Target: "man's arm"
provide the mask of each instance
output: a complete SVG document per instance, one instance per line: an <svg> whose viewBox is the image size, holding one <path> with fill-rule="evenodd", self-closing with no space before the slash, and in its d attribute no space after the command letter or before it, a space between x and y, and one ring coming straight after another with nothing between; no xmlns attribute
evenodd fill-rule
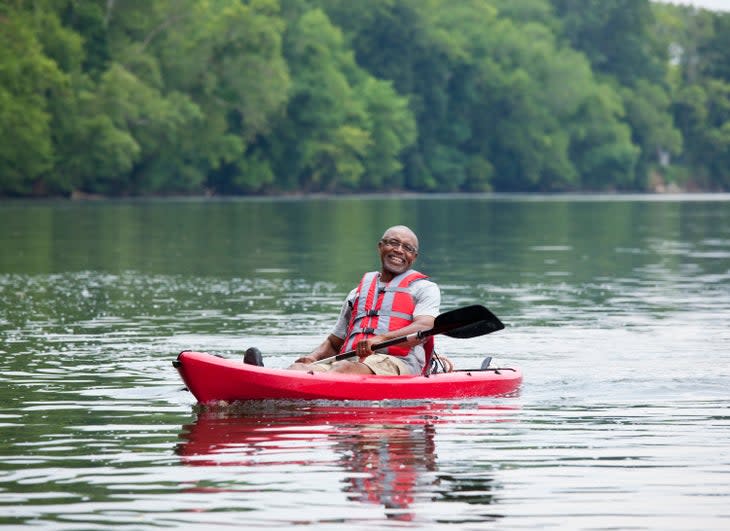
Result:
<svg viewBox="0 0 730 531"><path fill-rule="evenodd" d="M312 351L309 355L301 357L294 362L296 363L303 363L308 364L338 354L341 347L344 342L344 340L332 334L330 334L325 340L325 341Z"/></svg>

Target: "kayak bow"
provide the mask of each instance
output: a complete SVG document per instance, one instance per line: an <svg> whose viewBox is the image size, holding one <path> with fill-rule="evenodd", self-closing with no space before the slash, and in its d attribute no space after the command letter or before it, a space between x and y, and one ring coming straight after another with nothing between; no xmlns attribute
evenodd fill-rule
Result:
<svg viewBox="0 0 730 531"><path fill-rule="evenodd" d="M183 351L173 363L188 388L199 402L261 400L265 399L342 400L421 399L450 399L504 395L516 392L522 380L522 372L517 368L496 368L465 370L423 376L419 375L385 376L296 371L255 366L201 352Z"/></svg>

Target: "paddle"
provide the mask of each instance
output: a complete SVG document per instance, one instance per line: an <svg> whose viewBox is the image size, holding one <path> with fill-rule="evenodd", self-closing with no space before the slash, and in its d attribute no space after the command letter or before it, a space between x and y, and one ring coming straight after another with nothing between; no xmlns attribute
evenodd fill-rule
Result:
<svg viewBox="0 0 730 531"><path fill-rule="evenodd" d="M504 325L492 312L482 305L473 305L445 312L435 318L433 328L416 332L412 334L394 338L372 346L373 351L415 339L422 340L430 336L441 334L456 338L471 338L491 333L503 329ZM319 364L342 360L357 356L357 352L353 350L313 362Z"/></svg>

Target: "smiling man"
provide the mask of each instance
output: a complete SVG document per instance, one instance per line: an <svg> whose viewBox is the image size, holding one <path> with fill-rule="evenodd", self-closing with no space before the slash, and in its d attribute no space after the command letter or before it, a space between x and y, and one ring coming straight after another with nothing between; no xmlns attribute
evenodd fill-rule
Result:
<svg viewBox="0 0 730 531"><path fill-rule="evenodd" d="M378 244L381 270L365 273L359 285L351 291L344 303L335 327L324 342L308 355L300 358L289 368L299 370L328 370L341 373L391 375L406 374L421 374L433 348L433 336L423 344L416 339L377 351L372 351L372 346L388 340L432 328L440 309L440 288L425 275L411 268L418 255L418 238L412 230L405 226L395 226L386 230ZM344 360L330 364L312 364L317 361L354 349L358 356L354 361Z"/></svg>

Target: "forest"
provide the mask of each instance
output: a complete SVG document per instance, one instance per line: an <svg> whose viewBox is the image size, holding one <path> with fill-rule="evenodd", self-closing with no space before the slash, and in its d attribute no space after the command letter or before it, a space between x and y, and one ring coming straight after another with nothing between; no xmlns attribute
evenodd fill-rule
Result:
<svg viewBox="0 0 730 531"><path fill-rule="evenodd" d="M730 14L642 0L61 0L0 0L0 197L100 197L403 192L597 192L730 191Z"/></svg>

